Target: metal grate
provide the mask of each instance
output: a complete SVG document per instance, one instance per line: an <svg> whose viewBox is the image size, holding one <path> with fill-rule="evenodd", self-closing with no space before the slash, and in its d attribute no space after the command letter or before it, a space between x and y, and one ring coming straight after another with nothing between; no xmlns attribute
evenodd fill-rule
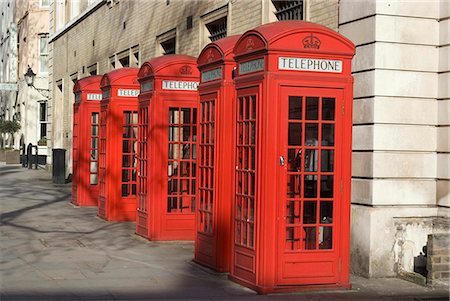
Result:
<svg viewBox="0 0 450 301"><path fill-rule="evenodd" d="M224 17L219 19L212 22L208 24L206 24L206 26L210 34L209 38L211 42L218 40L227 36L227 18L226 16Z"/></svg>
<svg viewBox="0 0 450 301"><path fill-rule="evenodd" d="M284 20L303 20L303 0L284 1L272 0L272 2L276 8L276 12L274 12L276 16L279 21Z"/></svg>

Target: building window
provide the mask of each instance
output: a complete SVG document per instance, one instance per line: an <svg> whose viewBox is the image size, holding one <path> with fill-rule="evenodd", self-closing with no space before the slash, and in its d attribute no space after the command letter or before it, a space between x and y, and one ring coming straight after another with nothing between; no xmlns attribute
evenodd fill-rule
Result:
<svg viewBox="0 0 450 301"><path fill-rule="evenodd" d="M226 16L222 18L221 18L210 23L206 24L206 26L210 34L209 38L211 42L218 40L227 36L227 18Z"/></svg>
<svg viewBox="0 0 450 301"><path fill-rule="evenodd" d="M284 1L276 0L272 0L272 2L276 10L274 13L279 21L284 20L303 20L303 0Z"/></svg>
<svg viewBox="0 0 450 301"><path fill-rule="evenodd" d="M71 0L70 5L70 14L71 18L69 19L72 19L79 15L80 11L80 0Z"/></svg>
<svg viewBox="0 0 450 301"><path fill-rule="evenodd" d="M48 71L48 54L49 56L48 49L48 34L43 34L39 36L39 73L47 73Z"/></svg>
<svg viewBox="0 0 450 301"><path fill-rule="evenodd" d="M176 30L175 28L173 29L168 31L156 37L157 45L157 54L160 55L175 54L176 52Z"/></svg>
<svg viewBox="0 0 450 301"><path fill-rule="evenodd" d="M49 6L49 0L40 0L40 7L43 8L48 8Z"/></svg>
<svg viewBox="0 0 450 301"><path fill-rule="evenodd" d="M97 75L98 74L97 69L97 63L94 64L89 66L88 65L87 70L88 74L92 76L95 75Z"/></svg>
<svg viewBox="0 0 450 301"><path fill-rule="evenodd" d="M47 134L47 102L43 102L39 103L39 114L40 132L40 139L46 138Z"/></svg>
<svg viewBox="0 0 450 301"><path fill-rule="evenodd" d="M211 42L218 40L227 36L228 24L227 20L228 16L228 4L223 6L215 9L206 13L201 16L201 24L203 24L200 29L201 43L203 46Z"/></svg>
<svg viewBox="0 0 450 301"><path fill-rule="evenodd" d="M176 42L175 37L160 43L161 47L162 47L164 52L163 53L164 55L171 54L175 54L175 53Z"/></svg>

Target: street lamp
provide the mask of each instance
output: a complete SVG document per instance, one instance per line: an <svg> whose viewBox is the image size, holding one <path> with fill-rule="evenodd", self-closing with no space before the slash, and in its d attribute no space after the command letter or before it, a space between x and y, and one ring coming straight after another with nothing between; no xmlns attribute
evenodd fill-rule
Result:
<svg viewBox="0 0 450 301"><path fill-rule="evenodd" d="M34 79L36 75L33 71L29 65L28 66L27 72L23 75L25 76L25 80L28 86L33 86Z"/></svg>
<svg viewBox="0 0 450 301"><path fill-rule="evenodd" d="M25 77L25 81L29 87L32 87L43 96L43 97L48 98L49 90L47 89L38 88L34 86L34 80L36 75L33 71L31 67L28 64L28 68L27 71L24 75Z"/></svg>

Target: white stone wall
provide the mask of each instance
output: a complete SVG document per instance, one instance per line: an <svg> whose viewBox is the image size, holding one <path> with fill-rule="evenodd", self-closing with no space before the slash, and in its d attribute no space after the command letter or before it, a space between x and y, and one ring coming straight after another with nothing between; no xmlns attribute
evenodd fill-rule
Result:
<svg viewBox="0 0 450 301"><path fill-rule="evenodd" d="M375 1L341 0L340 5L339 32L353 41L357 47L353 67L355 81L354 92L353 164L352 200L351 267L354 272L369 276L393 276L398 272L399 258L393 250L396 246L395 239L398 234L394 222L396 218L419 217L426 218L441 215L449 216L448 187L449 180L448 113L448 45L448 31L448 12L442 9L448 6L448 0L412 3L401 1ZM423 234L407 239L418 245L413 250L421 250L428 227L423 222ZM411 266L402 262L402 266Z"/></svg>

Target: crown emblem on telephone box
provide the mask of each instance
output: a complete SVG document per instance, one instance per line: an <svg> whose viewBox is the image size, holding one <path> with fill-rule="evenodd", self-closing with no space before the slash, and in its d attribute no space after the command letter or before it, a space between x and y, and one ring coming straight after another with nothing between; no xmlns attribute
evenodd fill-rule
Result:
<svg viewBox="0 0 450 301"><path fill-rule="evenodd" d="M304 48L308 48L319 49L321 45L321 43L320 39L315 36L311 33L312 34L308 36L303 39L303 44Z"/></svg>

